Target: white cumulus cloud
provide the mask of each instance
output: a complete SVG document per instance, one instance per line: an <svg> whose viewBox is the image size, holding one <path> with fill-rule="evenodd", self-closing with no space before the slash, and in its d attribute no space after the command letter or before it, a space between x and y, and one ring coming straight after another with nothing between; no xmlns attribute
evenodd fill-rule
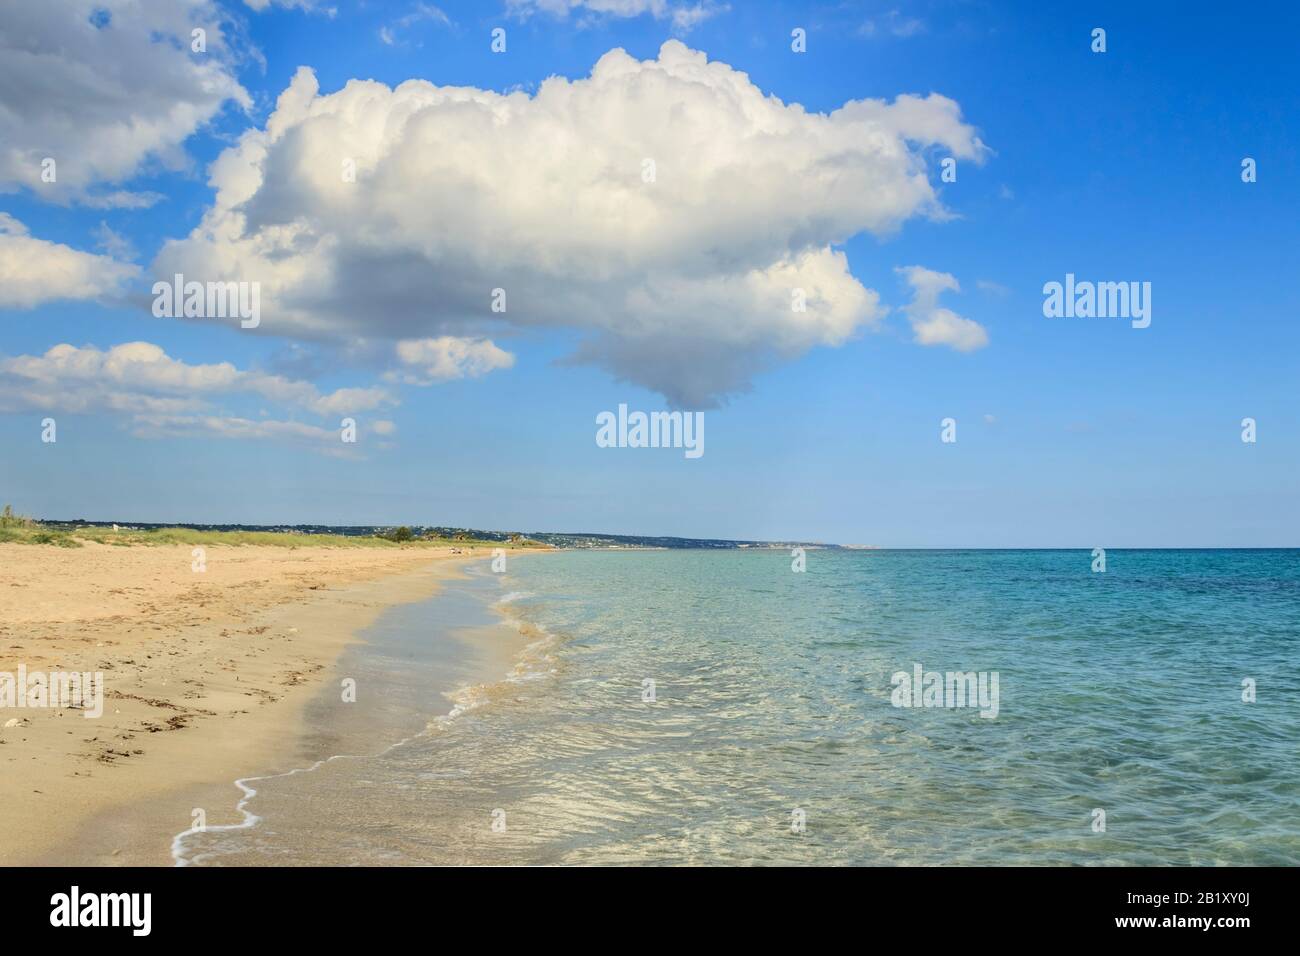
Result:
<svg viewBox="0 0 1300 956"><path fill-rule="evenodd" d="M855 279L838 244L863 231L886 236L911 217L943 215L927 173L927 147L978 163L988 151L952 100L937 94L851 101L829 113L815 113L762 92L745 74L670 40L654 60L639 61L618 48L603 56L586 79L549 78L531 95L408 81L394 88L360 79L323 95L311 70L299 69L263 128L248 131L211 166L215 202L189 237L166 244L153 264L156 276L261 282L263 333L337 341L481 338L503 328L575 330L581 343L571 361L599 364L619 378L657 390L678 406L707 406L747 387L753 374L819 346L837 346L883 318L878 295ZM807 311L791 308L797 288L806 295ZM505 311L493 311L495 289L504 290ZM342 174L354 162L355 182Z"/></svg>

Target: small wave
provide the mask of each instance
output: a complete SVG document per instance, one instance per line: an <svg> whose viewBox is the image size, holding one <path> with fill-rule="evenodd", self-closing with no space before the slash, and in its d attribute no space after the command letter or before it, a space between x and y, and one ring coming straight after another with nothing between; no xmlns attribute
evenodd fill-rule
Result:
<svg viewBox="0 0 1300 956"><path fill-rule="evenodd" d="M546 678L557 672L558 660L551 652L560 644L558 637L540 625L508 617L508 621L517 627L522 635L536 637L520 651L512 669L502 680L466 686L448 694L453 706L447 714L438 716L428 723L427 730L444 729L458 717L514 693L518 685Z"/></svg>
<svg viewBox="0 0 1300 956"><path fill-rule="evenodd" d="M317 760L309 766L296 768L279 773L237 779L233 783L245 794L236 805L236 809L242 816L240 823L205 826L201 831L190 828L175 835L170 846L175 867L187 866L199 859L187 857L184 853L185 838L199 834L245 830L254 828L263 818L247 809L247 804L259 792L248 784L313 772L326 764L337 760L371 758L381 756L423 735L418 733L407 736L373 754L362 755L352 754L340 754Z"/></svg>
<svg viewBox="0 0 1300 956"><path fill-rule="evenodd" d="M507 606L496 608L507 624L515 628L528 642L518 654L513 669L505 678L505 682L512 683L536 679L554 673L558 664L558 659L552 652L563 643L561 638L541 624L523 617L513 608Z"/></svg>
<svg viewBox="0 0 1300 956"><path fill-rule="evenodd" d="M534 592L522 591L513 591L508 593L494 603L499 606L511 604L518 601L527 599L535 596Z"/></svg>

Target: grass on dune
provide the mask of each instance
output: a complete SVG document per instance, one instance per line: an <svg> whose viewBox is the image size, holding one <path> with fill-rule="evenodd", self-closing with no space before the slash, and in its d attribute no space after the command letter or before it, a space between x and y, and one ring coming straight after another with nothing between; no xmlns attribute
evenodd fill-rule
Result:
<svg viewBox="0 0 1300 956"><path fill-rule="evenodd" d="M80 539L104 544L124 546L139 545L151 546L172 545L226 545L235 546L254 545L284 547L334 547L391 548L400 546L392 542L374 537L322 534L299 534L284 532L238 531L211 531L177 527L142 530L113 529L95 526L78 528L69 533Z"/></svg>
<svg viewBox="0 0 1300 956"><path fill-rule="evenodd" d="M81 547L80 543L71 538L66 532L47 529L31 519L14 513L10 505L5 505L0 515L0 543L11 542L34 544L51 544L64 547Z"/></svg>
<svg viewBox="0 0 1300 956"><path fill-rule="evenodd" d="M8 526L0 526L0 543L41 544L50 544L58 546L74 548L81 547L81 543L65 532L47 530L37 525L28 528Z"/></svg>
<svg viewBox="0 0 1300 956"><path fill-rule="evenodd" d="M502 542L473 539L411 538L397 541L385 537L257 531L214 531L177 527L142 530L89 526L66 529L46 527L31 519L14 515L8 505L0 516L0 543L44 544L75 548L87 541L116 546L209 545L243 546L367 548L391 549L407 547L439 547L482 548L509 547Z"/></svg>

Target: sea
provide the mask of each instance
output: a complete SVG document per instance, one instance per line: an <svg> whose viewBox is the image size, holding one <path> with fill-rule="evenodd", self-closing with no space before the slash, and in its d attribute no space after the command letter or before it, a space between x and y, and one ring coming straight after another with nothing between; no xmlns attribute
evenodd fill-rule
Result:
<svg viewBox="0 0 1300 956"><path fill-rule="evenodd" d="M181 865L1295 865L1300 863L1300 550L1112 550L1100 555L1084 550L810 550L577 550L510 557L500 574L480 560L428 601L390 609L339 662L356 681L357 703L348 705L331 684L309 714L314 729L300 765L231 786L241 823L178 835L172 850Z"/></svg>

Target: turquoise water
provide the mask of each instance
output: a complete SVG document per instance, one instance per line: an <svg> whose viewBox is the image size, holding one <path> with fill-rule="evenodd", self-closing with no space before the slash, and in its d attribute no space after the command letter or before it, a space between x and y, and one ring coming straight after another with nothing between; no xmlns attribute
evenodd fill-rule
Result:
<svg viewBox="0 0 1300 956"><path fill-rule="evenodd" d="M476 587L540 637L511 680L470 692L464 712L380 756L346 763L328 786L306 774L289 779L282 806L330 806L312 815L314 840L234 847L232 863L275 851L283 862L439 863L1300 864L1300 551L1110 551L1105 573L1093 573L1088 551L807 552L807 572L793 573L788 551L565 552L512 560L508 575L482 574ZM985 719L975 707L893 707L891 676L918 663L928 670L998 673L998 716ZM1246 677L1256 681L1256 702L1241 700ZM1093 832L1097 809L1105 811L1105 832ZM347 849L321 861L323 845Z"/></svg>

